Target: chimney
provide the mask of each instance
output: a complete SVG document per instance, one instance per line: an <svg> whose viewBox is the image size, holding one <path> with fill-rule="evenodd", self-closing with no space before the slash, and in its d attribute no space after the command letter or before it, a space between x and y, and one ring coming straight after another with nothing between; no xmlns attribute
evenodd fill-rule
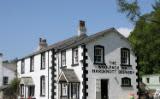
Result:
<svg viewBox="0 0 160 99"><path fill-rule="evenodd" d="M40 38L39 39L39 43L38 50L43 50L41 49L47 48L48 45L46 39Z"/></svg>
<svg viewBox="0 0 160 99"><path fill-rule="evenodd" d="M85 21L80 20L79 23L78 32L78 36L80 36L86 34L87 29L86 29L85 25Z"/></svg>

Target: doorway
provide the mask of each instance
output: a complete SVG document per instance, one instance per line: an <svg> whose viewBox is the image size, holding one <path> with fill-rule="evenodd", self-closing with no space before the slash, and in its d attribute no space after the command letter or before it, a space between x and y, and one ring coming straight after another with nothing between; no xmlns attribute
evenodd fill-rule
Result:
<svg viewBox="0 0 160 99"><path fill-rule="evenodd" d="M109 99L108 96L108 79L101 79L101 99Z"/></svg>

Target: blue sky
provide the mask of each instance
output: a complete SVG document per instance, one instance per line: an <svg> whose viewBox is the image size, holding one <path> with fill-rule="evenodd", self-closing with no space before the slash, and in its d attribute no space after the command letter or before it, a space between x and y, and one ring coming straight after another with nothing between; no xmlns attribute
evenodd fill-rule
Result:
<svg viewBox="0 0 160 99"><path fill-rule="evenodd" d="M4 54L4 59L12 59L16 57L19 58L35 51L38 45L38 41L39 37L47 38L48 45L67 38L77 34L78 20L85 20L87 28L87 34L92 34L105 29L112 27L118 28L122 28L133 29L134 25L127 19L125 15L118 12L116 4L116 0L0 0L0 52ZM145 13L152 11L151 5L155 0L139 0L142 8L142 12Z"/></svg>

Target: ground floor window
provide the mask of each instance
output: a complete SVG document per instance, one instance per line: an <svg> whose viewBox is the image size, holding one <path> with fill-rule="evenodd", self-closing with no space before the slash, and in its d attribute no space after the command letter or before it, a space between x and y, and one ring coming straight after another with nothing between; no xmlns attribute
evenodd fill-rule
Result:
<svg viewBox="0 0 160 99"><path fill-rule="evenodd" d="M79 99L79 83L68 83L64 82L62 83L61 81L60 85L60 89L61 95L60 93L61 99L71 98L72 99Z"/></svg>
<svg viewBox="0 0 160 99"><path fill-rule="evenodd" d="M28 96L29 96L33 97L34 95L34 91L35 87L33 86L28 86Z"/></svg>
<svg viewBox="0 0 160 99"><path fill-rule="evenodd" d="M67 83L63 83L61 84L62 90L61 89L62 93L62 96L67 96L67 89L68 91Z"/></svg>
<svg viewBox="0 0 160 99"><path fill-rule="evenodd" d="M125 78L122 78L122 86L126 87L130 87L131 85L131 79L127 77L123 77Z"/></svg>
<svg viewBox="0 0 160 99"><path fill-rule="evenodd" d="M20 95L23 96L24 96L24 85L22 83L20 86Z"/></svg>

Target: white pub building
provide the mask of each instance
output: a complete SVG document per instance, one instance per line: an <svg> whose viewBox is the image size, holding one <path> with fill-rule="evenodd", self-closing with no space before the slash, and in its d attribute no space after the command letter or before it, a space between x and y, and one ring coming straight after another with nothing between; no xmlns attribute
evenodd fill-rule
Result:
<svg viewBox="0 0 160 99"><path fill-rule="evenodd" d="M132 99L136 99L138 90L137 87L138 83L136 81L137 77L136 75L137 71L136 66L137 66L135 54L133 53L132 48L127 39L119 33L116 29L112 28L105 30L89 36L86 33L85 21L80 21L78 31L78 35L74 36L70 38L56 43L48 46L46 40L41 38L40 39L38 51L37 51L22 58L17 62L17 66L18 76L21 80L19 85L20 91L19 98L22 99L83 99L130 99L131 96L135 98Z"/></svg>

